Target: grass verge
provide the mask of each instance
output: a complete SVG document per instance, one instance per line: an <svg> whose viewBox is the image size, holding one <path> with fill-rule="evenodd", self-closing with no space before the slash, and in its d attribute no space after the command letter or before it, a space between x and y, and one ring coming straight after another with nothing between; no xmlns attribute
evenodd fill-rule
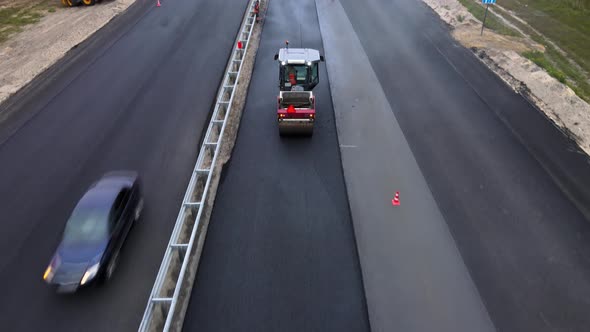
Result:
<svg viewBox="0 0 590 332"><path fill-rule="evenodd" d="M581 66L586 72L590 72L590 0L502 0L501 6L511 11L517 16L525 21L533 28L553 42L561 49L567 52L568 56Z"/></svg>
<svg viewBox="0 0 590 332"><path fill-rule="evenodd" d="M553 63L546 57L545 53L536 51L529 51L523 53L523 57L524 56L539 66L545 69L550 75L554 77L562 83L566 83L566 79L567 77L562 71L555 67Z"/></svg>
<svg viewBox="0 0 590 332"><path fill-rule="evenodd" d="M0 8L0 43L5 42L12 35L21 31L25 26L36 23L48 12L55 12L57 7L59 6L59 1L51 2L43 1L39 0L39 2L31 1L24 3L16 1L15 4Z"/></svg>
<svg viewBox="0 0 590 332"><path fill-rule="evenodd" d="M492 13L488 11L485 27L503 35L519 37L522 35L519 32L509 27L503 23L497 16ZM469 12L479 20L483 21L485 13L485 7L479 3L472 0L458 0Z"/></svg>
<svg viewBox="0 0 590 332"><path fill-rule="evenodd" d="M537 43L544 45L545 49L545 53L539 52L525 52L523 55L545 70L552 76L561 82L567 85L581 98L590 103L590 77L588 77L588 73L582 65L577 61L568 59L570 55L568 50L568 57L565 56L559 51L542 35L537 32L529 26L515 19L510 15L499 9L495 11L504 18L509 21L530 37ZM551 40L561 47L559 43L552 39ZM590 43L585 47L590 49Z"/></svg>

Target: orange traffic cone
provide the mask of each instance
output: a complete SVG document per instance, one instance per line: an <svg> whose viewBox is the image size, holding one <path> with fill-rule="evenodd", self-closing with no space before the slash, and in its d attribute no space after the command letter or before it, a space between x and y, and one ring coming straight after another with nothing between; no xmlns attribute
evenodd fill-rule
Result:
<svg viewBox="0 0 590 332"><path fill-rule="evenodd" d="M157 7L161 7L160 0L157 0L156 8Z"/></svg>
<svg viewBox="0 0 590 332"><path fill-rule="evenodd" d="M399 206L400 204L399 196L399 192L396 192L394 198L392 200L392 205L395 206Z"/></svg>

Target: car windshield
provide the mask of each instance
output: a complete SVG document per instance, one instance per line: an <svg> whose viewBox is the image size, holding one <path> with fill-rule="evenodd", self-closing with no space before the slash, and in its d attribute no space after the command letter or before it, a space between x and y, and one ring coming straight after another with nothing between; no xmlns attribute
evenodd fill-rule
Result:
<svg viewBox="0 0 590 332"><path fill-rule="evenodd" d="M100 192L88 195L83 198L76 207L66 225L63 238L63 244L67 246L85 243L95 243L104 240L108 235L108 217L110 206L108 198L110 193Z"/></svg>

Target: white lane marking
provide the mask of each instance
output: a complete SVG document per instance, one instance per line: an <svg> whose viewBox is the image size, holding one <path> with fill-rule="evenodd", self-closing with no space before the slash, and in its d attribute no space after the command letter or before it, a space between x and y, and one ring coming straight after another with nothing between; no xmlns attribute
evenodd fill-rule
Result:
<svg viewBox="0 0 590 332"><path fill-rule="evenodd" d="M354 145L345 145L341 144L340 147L343 148L355 148L358 146Z"/></svg>

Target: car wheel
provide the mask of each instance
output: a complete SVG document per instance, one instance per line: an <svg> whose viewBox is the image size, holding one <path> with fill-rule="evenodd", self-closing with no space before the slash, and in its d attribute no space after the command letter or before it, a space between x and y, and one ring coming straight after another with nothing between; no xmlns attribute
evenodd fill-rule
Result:
<svg viewBox="0 0 590 332"><path fill-rule="evenodd" d="M137 205L136 209L135 210L134 219L137 220L139 219L143 210L143 206L144 202L143 198L141 198Z"/></svg>
<svg viewBox="0 0 590 332"><path fill-rule="evenodd" d="M93 6L96 2L96 0L82 0L82 3L87 6Z"/></svg>
<svg viewBox="0 0 590 332"><path fill-rule="evenodd" d="M107 266L105 278L106 280L110 280L116 268L119 254L117 251L113 256L109 262L108 266Z"/></svg>
<svg viewBox="0 0 590 332"><path fill-rule="evenodd" d="M79 5L79 0L63 0L65 1L67 6L69 7L73 7Z"/></svg>

